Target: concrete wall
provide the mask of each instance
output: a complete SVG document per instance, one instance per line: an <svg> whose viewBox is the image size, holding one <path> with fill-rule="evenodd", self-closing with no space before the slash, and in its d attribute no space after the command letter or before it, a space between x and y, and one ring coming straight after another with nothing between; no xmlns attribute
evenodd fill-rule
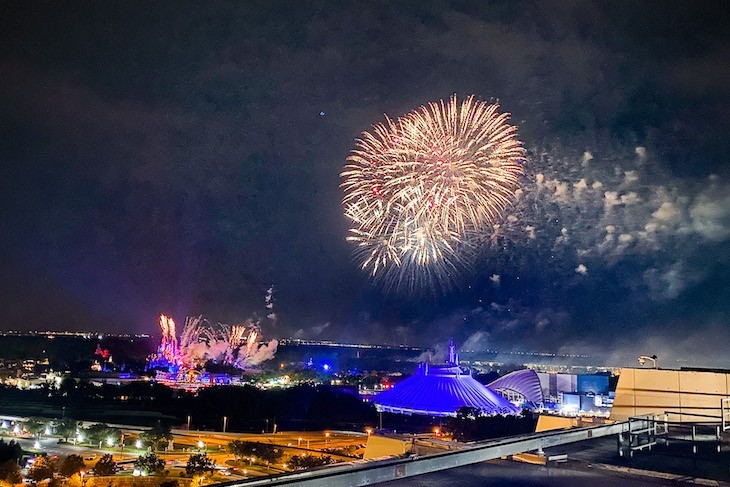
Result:
<svg viewBox="0 0 730 487"><path fill-rule="evenodd" d="M367 460L385 457L402 455L409 451L411 446L411 442L398 439L372 435L370 435L367 440L366 449L364 455L364 459Z"/></svg>
<svg viewBox="0 0 730 487"><path fill-rule="evenodd" d="M621 372L617 386L615 399L610 417L613 420L625 420L627 417L651 413L660 414L671 411L677 413L670 416L671 421L712 421L712 419L692 416L693 413L720 417L720 398L730 396L730 372L706 372L673 370L624 368Z"/></svg>

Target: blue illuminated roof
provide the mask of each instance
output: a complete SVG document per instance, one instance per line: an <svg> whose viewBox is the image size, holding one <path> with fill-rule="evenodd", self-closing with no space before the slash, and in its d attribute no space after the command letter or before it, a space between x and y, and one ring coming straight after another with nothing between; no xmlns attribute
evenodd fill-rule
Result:
<svg viewBox="0 0 730 487"><path fill-rule="evenodd" d="M494 390L510 390L523 395L526 401L532 402L536 404L540 404L544 401L542 389L539 378L536 371L525 369L512 372L494 381L487 386Z"/></svg>
<svg viewBox="0 0 730 487"><path fill-rule="evenodd" d="M420 364L415 374L380 394L374 400L376 408L380 411L404 414L420 414L434 416L454 416L461 407L474 407L486 414L518 414L518 408L494 391L486 387L474 379L468 371L464 371L457 364L449 364L441 366L431 366L427 364Z"/></svg>

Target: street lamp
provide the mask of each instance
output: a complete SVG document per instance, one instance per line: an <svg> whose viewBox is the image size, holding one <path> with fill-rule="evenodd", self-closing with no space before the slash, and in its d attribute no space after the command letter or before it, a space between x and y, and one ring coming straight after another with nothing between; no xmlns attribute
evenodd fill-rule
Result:
<svg viewBox="0 0 730 487"><path fill-rule="evenodd" d="M199 439L197 443L198 448L201 450L205 448L205 443L201 440Z"/></svg>
<svg viewBox="0 0 730 487"><path fill-rule="evenodd" d="M298 444L298 446L300 446L303 438L301 437L300 436L297 440Z"/></svg>
<svg viewBox="0 0 730 487"><path fill-rule="evenodd" d="M656 355L648 356L643 355L638 357L638 362L642 365L644 365L647 360L650 360L652 362L653 366L654 369L658 369L658 364L657 357Z"/></svg>
<svg viewBox="0 0 730 487"><path fill-rule="evenodd" d="M328 439L330 436L330 432L325 432L325 446L327 445Z"/></svg>
<svg viewBox="0 0 730 487"><path fill-rule="evenodd" d="M142 448L142 441L139 439L138 438L135 442L135 448L140 449Z"/></svg>
<svg viewBox="0 0 730 487"><path fill-rule="evenodd" d="M106 440L107 446L111 447L114 446L115 442L113 438L112 437L108 437Z"/></svg>

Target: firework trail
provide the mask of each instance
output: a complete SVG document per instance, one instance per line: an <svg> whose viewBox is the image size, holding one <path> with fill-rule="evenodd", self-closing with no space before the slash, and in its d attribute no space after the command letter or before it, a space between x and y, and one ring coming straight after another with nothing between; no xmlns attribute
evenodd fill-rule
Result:
<svg viewBox="0 0 730 487"><path fill-rule="evenodd" d="M163 314L161 314L159 318L159 324L162 334L161 344L158 349L158 355L165 358L170 363L179 363L179 350L175 327L175 323L173 319Z"/></svg>
<svg viewBox="0 0 730 487"><path fill-rule="evenodd" d="M412 289L425 284L448 287L454 276L468 264L474 237L488 231L513 199L523 173L524 149L516 137L516 128L508 124L509 115L498 113L498 105L480 102L472 96L461 102L454 96L448 101L433 102L405 116L376 125L358 139L342 174L344 215L353 223L347 240L354 242L362 268L375 277L384 277L387 283L400 287L405 284Z"/></svg>

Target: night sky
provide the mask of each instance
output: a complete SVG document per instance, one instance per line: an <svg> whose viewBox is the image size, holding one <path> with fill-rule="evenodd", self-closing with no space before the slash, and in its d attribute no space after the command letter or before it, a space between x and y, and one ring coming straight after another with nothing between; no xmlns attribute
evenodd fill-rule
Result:
<svg viewBox="0 0 730 487"><path fill-rule="evenodd" d="M273 284L276 320L264 319L264 336L436 345L452 335L472 348L629 353L639 352L727 365L730 336L730 190L727 157L730 144L730 11L722 1L684 2L477 1L358 2L3 2L0 8L0 300L3 329L70 329L154 333L156 316L163 311L182 321L187 314L203 314L219 322L240 322L255 314L265 317L264 294ZM503 234L484 245L482 260L449 293L437 295L385 292L360 271L345 238L349 224L342 215L339 173L356 137L386 114L396 116L453 93L497 101L512 114L528 153L523 199L504 214Z"/></svg>

